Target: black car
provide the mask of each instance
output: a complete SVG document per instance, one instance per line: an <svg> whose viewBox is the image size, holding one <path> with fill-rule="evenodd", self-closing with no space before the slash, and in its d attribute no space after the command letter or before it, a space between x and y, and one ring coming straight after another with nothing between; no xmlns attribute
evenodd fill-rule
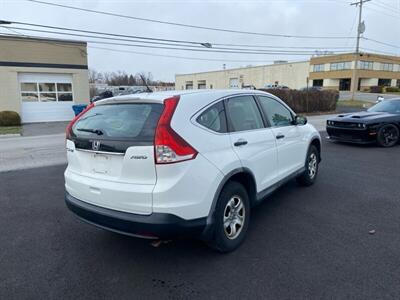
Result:
<svg viewBox="0 0 400 300"><path fill-rule="evenodd" d="M366 111L356 113L342 114L334 118L328 119L326 128L330 139L345 142L365 144L370 143L378 143L378 145L385 147L390 147L395 145L399 142L400 120L400 98L385 100L376 104Z"/></svg>

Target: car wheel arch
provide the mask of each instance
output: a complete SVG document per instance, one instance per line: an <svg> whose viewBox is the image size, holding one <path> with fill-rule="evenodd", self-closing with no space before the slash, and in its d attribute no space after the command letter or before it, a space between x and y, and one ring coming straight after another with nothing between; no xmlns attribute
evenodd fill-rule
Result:
<svg viewBox="0 0 400 300"><path fill-rule="evenodd" d="M229 182L234 181L241 183L246 190L248 194L250 201L251 206L256 203L257 195L257 188L256 184L255 177L251 170L245 167L241 167L233 170L226 174L223 179L220 183L214 195L209 214L207 218L207 225L202 234L203 238L207 239L211 238L212 234L212 226L215 220L213 220L217 202L221 193L223 189Z"/></svg>
<svg viewBox="0 0 400 300"><path fill-rule="evenodd" d="M315 137L312 139L311 139L308 150L307 151L308 154L308 151L311 146L315 146L317 148L318 152L318 162L321 162L321 142L319 138Z"/></svg>

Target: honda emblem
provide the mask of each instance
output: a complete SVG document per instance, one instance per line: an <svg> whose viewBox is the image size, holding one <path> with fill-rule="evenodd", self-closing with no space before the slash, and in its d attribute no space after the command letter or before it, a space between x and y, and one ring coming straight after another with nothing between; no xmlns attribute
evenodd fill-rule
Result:
<svg viewBox="0 0 400 300"><path fill-rule="evenodd" d="M100 149L100 141L93 141L92 144L92 150L97 151Z"/></svg>

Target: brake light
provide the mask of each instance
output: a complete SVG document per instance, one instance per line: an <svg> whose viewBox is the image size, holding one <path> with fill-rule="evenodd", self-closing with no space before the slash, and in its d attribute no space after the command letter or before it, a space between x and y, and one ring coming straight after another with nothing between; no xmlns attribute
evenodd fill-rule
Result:
<svg viewBox="0 0 400 300"><path fill-rule="evenodd" d="M89 105L81 112L76 116L74 118L67 126L66 129L66 139L70 139L72 128L73 126L80 117L96 105L94 104L96 103L92 103Z"/></svg>
<svg viewBox="0 0 400 300"><path fill-rule="evenodd" d="M155 150L155 164L163 164L174 163L194 159L198 153L197 151L172 129L170 123L175 110L179 101L179 96L175 96L164 100L164 109L161 115L156 128L154 148Z"/></svg>

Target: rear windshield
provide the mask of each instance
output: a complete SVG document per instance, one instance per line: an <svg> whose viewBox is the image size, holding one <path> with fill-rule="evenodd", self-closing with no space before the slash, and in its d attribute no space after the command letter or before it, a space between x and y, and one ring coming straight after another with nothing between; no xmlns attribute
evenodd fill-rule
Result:
<svg viewBox="0 0 400 300"><path fill-rule="evenodd" d="M72 137L79 139L114 140L144 142L153 142L156 127L163 108L163 104L143 103L132 103L128 104L115 104L99 105L94 107L81 117L74 125L72 129Z"/></svg>

